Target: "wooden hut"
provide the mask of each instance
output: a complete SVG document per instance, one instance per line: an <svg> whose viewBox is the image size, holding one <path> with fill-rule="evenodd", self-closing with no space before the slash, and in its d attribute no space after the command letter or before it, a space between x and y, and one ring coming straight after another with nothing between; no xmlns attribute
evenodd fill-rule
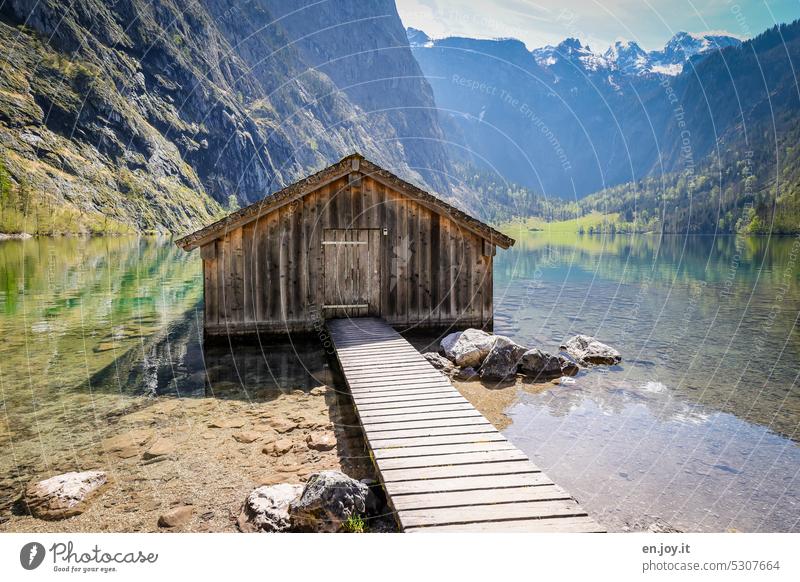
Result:
<svg viewBox="0 0 800 582"><path fill-rule="evenodd" d="M356 154L316 173L177 241L185 251L200 247L203 261L206 335L309 332L324 319L348 316L380 316L397 328L467 326L491 328L493 319L493 258L497 246L508 248L514 240Z"/></svg>

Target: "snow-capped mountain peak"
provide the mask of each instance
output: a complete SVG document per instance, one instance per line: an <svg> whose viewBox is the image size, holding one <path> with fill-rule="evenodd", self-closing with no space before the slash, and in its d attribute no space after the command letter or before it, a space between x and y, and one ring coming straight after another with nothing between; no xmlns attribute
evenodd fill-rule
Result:
<svg viewBox="0 0 800 582"><path fill-rule="evenodd" d="M650 65L647 52L642 49L635 41L617 40L603 55L608 62L615 64L618 69L627 73L640 74L648 72Z"/></svg>
<svg viewBox="0 0 800 582"><path fill-rule="evenodd" d="M652 72L675 75L681 72L686 61L693 57L732 46L739 46L742 41L732 35L721 33L689 33L681 31L677 33L669 40L661 51L653 51L648 54L651 64Z"/></svg>

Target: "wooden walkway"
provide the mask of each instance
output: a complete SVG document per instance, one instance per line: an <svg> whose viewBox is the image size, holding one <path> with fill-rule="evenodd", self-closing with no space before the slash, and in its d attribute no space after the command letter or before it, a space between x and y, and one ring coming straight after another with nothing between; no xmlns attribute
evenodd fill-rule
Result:
<svg viewBox="0 0 800 582"><path fill-rule="evenodd" d="M374 318L331 319L328 324L340 366L353 398L357 412L379 475L400 526L404 532L596 532L603 531L564 489L557 486L514 446L456 390L447 378L438 371L412 346L383 320Z"/></svg>

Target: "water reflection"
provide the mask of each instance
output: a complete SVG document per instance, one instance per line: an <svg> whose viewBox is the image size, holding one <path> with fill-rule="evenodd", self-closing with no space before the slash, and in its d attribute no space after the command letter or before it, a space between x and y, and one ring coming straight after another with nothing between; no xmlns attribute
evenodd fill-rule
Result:
<svg viewBox="0 0 800 582"><path fill-rule="evenodd" d="M202 277L199 257L177 249L169 240L150 238L63 238L0 242L0 325L3 340L0 346L0 388L3 402L0 418L0 509L8 508L26 482L36 475L79 467L85 451L95 447L118 418L148 404L152 396L236 399L246 402L269 402L283 393L314 388L332 381L319 342L270 345L236 343L202 346Z"/></svg>
<svg viewBox="0 0 800 582"><path fill-rule="evenodd" d="M644 515L658 516L685 530L796 531L800 525L796 481L800 464L797 429L800 422L800 389L797 385L800 338L796 324L800 310L800 243L794 238L595 236L525 234L514 251L498 256L496 271L496 329L528 344L554 349L564 338L579 332L594 335L618 348L625 355L622 367L579 374L574 383L532 394L522 393L509 413L513 421L506 434L612 529L622 529Z"/></svg>

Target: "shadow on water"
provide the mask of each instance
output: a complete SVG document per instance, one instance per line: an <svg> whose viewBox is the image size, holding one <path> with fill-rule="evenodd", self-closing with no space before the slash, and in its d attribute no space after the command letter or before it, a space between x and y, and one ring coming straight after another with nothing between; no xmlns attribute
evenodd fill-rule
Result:
<svg viewBox="0 0 800 582"><path fill-rule="evenodd" d="M265 401L295 390L308 391L319 386L330 385L334 380L330 371L329 362L318 340L311 338L293 339L289 342L276 343L267 339L261 342L256 338L228 340L224 338L213 342L204 342L202 336L202 305L198 304L194 309L168 325L162 332L130 350L93 375L82 389L105 390L115 392L127 391L138 396L209 397L261 401Z"/></svg>

